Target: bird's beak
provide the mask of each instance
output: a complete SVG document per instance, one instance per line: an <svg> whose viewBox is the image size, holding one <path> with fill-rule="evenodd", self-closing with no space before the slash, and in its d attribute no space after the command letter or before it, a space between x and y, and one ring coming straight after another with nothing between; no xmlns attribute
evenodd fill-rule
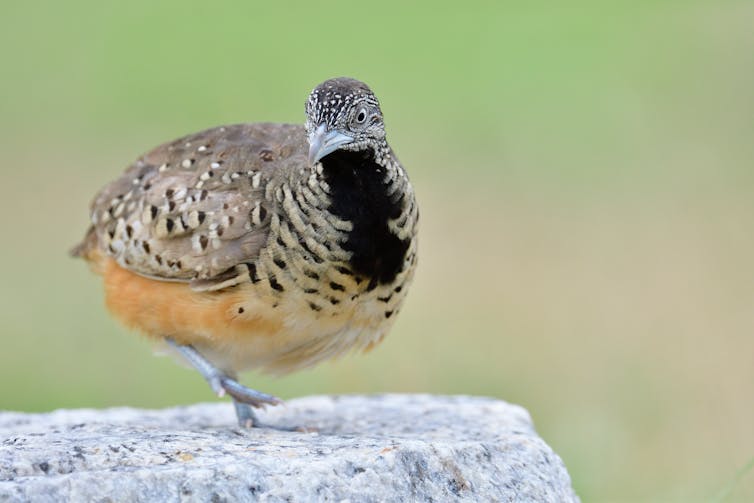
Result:
<svg viewBox="0 0 754 503"><path fill-rule="evenodd" d="M308 159L312 165L325 156L341 147L354 141L353 137L341 133L337 131L328 131L325 124L321 124L317 128L309 137L309 146L310 144Z"/></svg>

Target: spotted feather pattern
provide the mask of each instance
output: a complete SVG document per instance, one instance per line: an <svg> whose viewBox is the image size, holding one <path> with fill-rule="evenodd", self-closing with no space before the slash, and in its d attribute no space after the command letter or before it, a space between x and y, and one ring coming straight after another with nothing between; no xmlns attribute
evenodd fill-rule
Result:
<svg viewBox="0 0 754 503"><path fill-rule="evenodd" d="M73 254L89 259L104 271L109 306L124 322L156 337L171 335L192 346L222 368L238 371L251 367L281 373L309 366L349 350L370 348L386 335L403 303L417 263L418 209L409 179L386 141L378 102L366 85L352 79L333 79L317 86L308 99L306 125L259 123L217 127L163 144L136 160L123 175L102 189L91 204L91 229ZM321 124L353 136L353 142L310 165L308 136ZM354 118L364 110L368 118L361 129L352 129ZM167 295L163 284L184 283Z"/></svg>
<svg viewBox="0 0 754 503"><path fill-rule="evenodd" d="M98 242L120 265L140 274L166 280L204 282L257 257L269 234L270 203L265 197L265 189L270 180L300 169L305 160L303 127L292 125L243 124L216 128L185 137L159 147L140 158L118 179L103 189L94 200L91 210L92 223Z"/></svg>

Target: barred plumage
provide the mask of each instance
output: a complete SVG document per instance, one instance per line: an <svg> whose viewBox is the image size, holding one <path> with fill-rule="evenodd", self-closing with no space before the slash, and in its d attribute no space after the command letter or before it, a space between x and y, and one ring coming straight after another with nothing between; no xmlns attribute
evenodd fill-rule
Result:
<svg viewBox="0 0 754 503"><path fill-rule="evenodd" d="M366 85L353 79L341 78L323 82L309 95L306 126L267 123L224 126L190 135L154 149L136 161L121 177L104 188L92 203L90 232L74 253L88 258L105 277L109 307L120 319L156 338L166 337L192 347L229 375L249 367L284 373L354 349L370 348L386 334L403 302L415 268L418 210L410 180L386 141L379 103Z"/></svg>

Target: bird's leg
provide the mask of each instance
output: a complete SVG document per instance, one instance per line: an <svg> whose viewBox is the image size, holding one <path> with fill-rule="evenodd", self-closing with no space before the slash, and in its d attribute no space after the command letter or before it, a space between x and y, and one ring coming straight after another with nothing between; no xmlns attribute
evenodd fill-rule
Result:
<svg viewBox="0 0 754 503"><path fill-rule="evenodd" d="M276 405L283 402L278 398L246 387L239 383L234 376L222 371L216 367L197 351L193 346L180 344L171 338L166 337L167 343L178 351L205 379L216 394L222 397L227 393L233 399L238 420L240 425L245 427L259 425L251 407L262 407L266 405Z"/></svg>
<svg viewBox="0 0 754 503"><path fill-rule="evenodd" d="M243 428L260 427L261 425L249 404L241 402L235 399L233 399L236 414L239 425Z"/></svg>
<svg viewBox="0 0 754 503"><path fill-rule="evenodd" d="M202 375L216 394L221 397L226 393L222 385L222 378L226 376L224 373L212 365L212 364L190 345L181 345L171 338L165 337L167 343L181 354L182 357Z"/></svg>

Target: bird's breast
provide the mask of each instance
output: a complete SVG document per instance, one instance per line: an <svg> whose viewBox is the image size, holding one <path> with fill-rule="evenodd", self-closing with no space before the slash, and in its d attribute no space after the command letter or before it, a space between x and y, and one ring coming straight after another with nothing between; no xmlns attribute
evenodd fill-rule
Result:
<svg viewBox="0 0 754 503"><path fill-rule="evenodd" d="M326 210L335 217L352 224L341 243L341 247L350 254L349 263L354 273L368 278L374 284L392 284L403 268L413 235L400 236L390 224L400 219L410 203L404 185L389 175L386 168L364 153L340 151L323 158L323 177L329 191L329 204Z"/></svg>

